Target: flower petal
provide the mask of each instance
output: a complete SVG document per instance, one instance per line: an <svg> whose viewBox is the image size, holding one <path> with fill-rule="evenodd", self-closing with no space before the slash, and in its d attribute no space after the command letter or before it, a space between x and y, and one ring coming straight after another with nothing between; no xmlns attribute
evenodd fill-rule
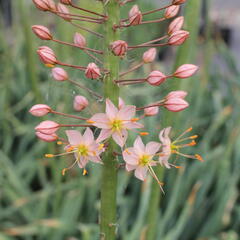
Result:
<svg viewBox="0 0 240 240"><path fill-rule="evenodd" d="M66 134L68 138L68 142L69 140L70 145L79 145L82 141L83 143L83 138L80 132L76 130L68 130L67 129Z"/></svg>
<svg viewBox="0 0 240 240"><path fill-rule="evenodd" d="M89 145L94 142L94 136L92 130L89 128L87 128L84 133L83 136L83 140L86 145Z"/></svg>
<svg viewBox="0 0 240 240"><path fill-rule="evenodd" d="M135 165L127 164L126 162L126 169L128 172L133 170L136 169L137 166Z"/></svg>
<svg viewBox="0 0 240 240"><path fill-rule="evenodd" d="M105 129L109 129L111 128L110 123L110 121L107 115L103 113L98 113L94 115L88 120L95 122L91 125L98 127L99 128Z"/></svg>
<svg viewBox="0 0 240 240"><path fill-rule="evenodd" d="M95 156L93 157L89 157L89 160L96 163L101 163L102 165L102 161L100 157L99 156Z"/></svg>
<svg viewBox="0 0 240 240"><path fill-rule="evenodd" d="M116 131L112 133L112 137L115 142L121 147L123 147L127 139L128 135L128 134L127 130L123 129L120 131Z"/></svg>
<svg viewBox="0 0 240 240"><path fill-rule="evenodd" d="M138 136L135 141L134 144L134 148L135 152L139 155L143 154L145 151L145 147L140 136Z"/></svg>
<svg viewBox="0 0 240 240"><path fill-rule="evenodd" d="M130 165L136 165L134 166L138 165L139 159L138 155L135 153L134 148L128 148L127 150L126 148L124 152L123 150L122 156L123 154L123 158L126 163Z"/></svg>
<svg viewBox="0 0 240 240"><path fill-rule="evenodd" d="M117 119L118 118L122 120L128 120L132 119L135 115L136 111L136 107L131 105L126 105L128 106L123 106L120 110L117 115Z"/></svg>
<svg viewBox="0 0 240 240"><path fill-rule="evenodd" d="M85 168L86 165L88 161L88 158L81 156L80 157L78 163L77 161L79 168Z"/></svg>
<svg viewBox="0 0 240 240"><path fill-rule="evenodd" d="M123 127L127 129L144 128L143 127L145 126L143 124L136 122L128 121L130 122L124 122Z"/></svg>
<svg viewBox="0 0 240 240"><path fill-rule="evenodd" d="M102 129L97 139L96 140L97 143L101 142L106 139L110 137L112 133L113 132L109 129Z"/></svg>
<svg viewBox="0 0 240 240"><path fill-rule="evenodd" d="M116 107L110 100L111 99L106 99L106 114L111 121L112 119L116 118L117 112L118 114L118 109Z"/></svg>
<svg viewBox="0 0 240 240"><path fill-rule="evenodd" d="M146 148L145 150L147 154L152 155L154 155L159 149L161 145L160 143L154 142L153 141L148 143L147 142Z"/></svg>
<svg viewBox="0 0 240 240"><path fill-rule="evenodd" d="M147 167L143 167L141 166L140 168L140 166L136 168L135 172L135 176L139 179L143 181L145 180L147 176L147 172L148 168Z"/></svg>

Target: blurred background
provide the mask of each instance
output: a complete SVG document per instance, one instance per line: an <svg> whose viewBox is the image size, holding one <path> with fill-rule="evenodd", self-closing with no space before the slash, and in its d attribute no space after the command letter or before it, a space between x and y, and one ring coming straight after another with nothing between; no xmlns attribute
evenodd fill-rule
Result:
<svg viewBox="0 0 240 240"><path fill-rule="evenodd" d="M173 135L179 135L185 128L193 127L193 134L200 135L198 145L185 153L200 153L206 161L202 163L187 159L176 159L183 169L179 170L173 169L165 171L164 178L166 195L160 197L161 201L154 210L156 216L154 240L240 240L240 198L239 194L240 182L240 68L240 31L240 2L236 0L188 0L181 12L185 17L184 28L192 33L190 38L182 47L167 47L159 49L157 62L129 75L129 78L146 76L153 68L170 74L177 66L186 63L199 64L200 70L196 76L189 79L173 79L158 87L145 86L124 87L121 94L126 103L134 103L140 106L162 98L171 90L185 90L189 92L188 100L191 104L188 109L180 113L168 113L163 109L157 117L146 119L145 123L148 131L157 139L156 132L165 126L172 125L174 129ZM79 31L88 39L88 45L94 48L101 48L101 41L90 35L75 28L56 16L36 10L31 0L0 0L0 188L0 240L63 240L98 240L98 212L100 204L99 186L101 167L90 165L87 176L82 176L82 172L77 167L61 177L61 170L70 164L71 158L45 159L44 154L49 152L54 153L62 151L61 146L42 142L34 136L34 127L41 121L28 114L29 107L37 103L45 103L59 111L73 113L72 102L74 96L81 93L90 100L90 112L83 113L87 116L101 105L86 93L67 83L54 82L48 69L41 64L36 53L37 47L43 45L52 47L61 61L84 66L90 61L84 54L73 49L37 39L31 31L31 25L39 24L49 27L57 39L72 42L74 32ZM118 203L118 239L131 240L152 240L146 236L146 226L152 217L150 209L154 195L151 191L151 179L142 184L130 174L120 169L119 174ZM167 28L168 22L131 28L123 31L122 38L133 44L141 43L162 36ZM169 1L137 0L121 9L124 18L131 7L136 2L143 12L159 6L165 6ZM67 69L72 79L83 82L89 87L101 93L101 83L84 79L83 74L76 70ZM131 51L121 69L137 63L143 51ZM93 0L76 2L91 9L101 10L101 5ZM62 123L69 123L70 120L54 116L49 118ZM160 13L150 15L149 19L159 18Z"/></svg>

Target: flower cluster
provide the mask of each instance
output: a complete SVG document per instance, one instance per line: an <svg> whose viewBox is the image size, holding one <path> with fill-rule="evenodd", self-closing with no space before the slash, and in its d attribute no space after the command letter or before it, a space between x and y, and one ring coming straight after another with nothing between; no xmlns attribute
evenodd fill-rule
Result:
<svg viewBox="0 0 240 240"><path fill-rule="evenodd" d="M157 23L174 18L170 23L166 35L149 41L132 46L124 40L119 39L108 44L108 49L101 50L89 48L86 38L81 34L76 32L71 43L56 39L47 27L39 25L32 26L33 32L42 40L49 41L73 47L86 54L92 61L86 66L73 65L59 60L54 51L46 46L39 47L37 53L41 61L48 67L52 68L53 79L59 82L67 81L79 87L97 99L104 103L105 113L99 112L87 117L59 112L44 104L37 104L30 109L30 113L38 118L50 114L54 114L78 120L76 124L64 124L48 120L41 122L35 129L38 138L47 142L57 142L64 145L64 153L54 155L46 153L46 157L64 156L70 154L74 155L75 160L70 167L63 169L63 174L77 164L86 173L86 166L89 161L102 164L101 157L108 148L111 139L119 146L114 153L123 161L126 171L134 171L136 177L141 180L145 180L148 172L157 181L162 190L162 184L158 179L153 168L158 165L166 168L181 167L170 162L170 156L174 154L202 161L201 155L189 155L179 152L181 148L195 145L196 135L185 137L185 135L193 129L188 129L175 140L171 140L170 135L171 127L164 128L159 133L159 140L147 142L145 146L141 137L149 134L144 129L143 121L145 117L157 116L161 108L174 112L182 111L190 105L186 100L187 92L179 90L170 92L163 98L155 102L142 106L126 105L123 99L119 98L118 105L109 96L100 94L87 87L84 83L71 79L64 68L73 68L84 72L86 79L98 79L105 84L104 79L111 74L111 69L106 69L102 57L110 48L110 55L124 59L128 52L140 48L147 48L138 64L123 72L119 73L117 79L111 79L113 84L117 87L135 84L148 84L152 86L160 86L169 79L174 78L184 79L193 76L199 68L192 64L184 64L178 67L173 73L167 74L162 72L157 69L152 71L148 75L138 79L125 79L124 76L140 68L146 64L152 63L156 58L158 46L177 46L183 44L189 36L189 32L182 29L184 22L184 16L177 16L184 0L173 0L170 5L143 13L138 5L134 5L130 10L127 18L112 26L112 31L140 25ZM70 24L99 38L104 40L104 35L77 24L78 21L101 25L108 21L108 16L77 6L70 0L62 0L57 4L52 0L32 0L39 10L50 12L66 21ZM89 100L84 96L75 96L73 103L73 109L80 113L89 107ZM164 11L163 17L155 20L144 20L145 16L158 11ZM129 131L137 134L133 147L129 147L127 142ZM69 6L83 12L83 15L70 13ZM66 137L60 137L59 133L61 128L71 128L65 132ZM117 0L120 6L127 4L130 0ZM79 131L71 129L72 127L79 127L85 129L83 134ZM100 133L96 136L95 129L100 129ZM108 5L108 0L102 2Z"/></svg>

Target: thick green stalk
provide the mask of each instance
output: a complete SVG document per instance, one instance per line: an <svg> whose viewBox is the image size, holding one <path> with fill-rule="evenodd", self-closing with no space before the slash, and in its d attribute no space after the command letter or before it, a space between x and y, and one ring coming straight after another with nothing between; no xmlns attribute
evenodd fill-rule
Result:
<svg viewBox="0 0 240 240"><path fill-rule="evenodd" d="M116 144L111 141L109 144L106 154L104 156L103 162L104 162L102 175L101 198L100 224L101 236L101 240L112 240L116 239L116 208L117 206L116 201L117 179L117 160L114 154L114 149L116 148ZM119 6L116 0L112 0L108 1L105 1L104 5L105 13L108 17L108 19L105 24L104 40L105 44L104 51L105 49L104 58L104 68L109 70L109 74L104 77L104 96L112 100L117 105L119 94L119 89L117 85L113 81L114 79L118 79L119 71L119 58L114 56L109 49L109 45L114 41L119 39L119 33L114 31L113 30L113 25L119 23Z"/></svg>

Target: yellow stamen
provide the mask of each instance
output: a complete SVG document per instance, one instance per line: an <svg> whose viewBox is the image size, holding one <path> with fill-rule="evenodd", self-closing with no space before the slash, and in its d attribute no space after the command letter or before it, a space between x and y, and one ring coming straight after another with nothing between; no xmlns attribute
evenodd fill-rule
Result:
<svg viewBox="0 0 240 240"><path fill-rule="evenodd" d="M86 122L90 124L94 124L96 122L91 120L86 120Z"/></svg>
<svg viewBox="0 0 240 240"><path fill-rule="evenodd" d="M198 154L195 154L196 159L200 161L204 161L202 157Z"/></svg>
<svg viewBox="0 0 240 240"><path fill-rule="evenodd" d="M67 170L67 168L64 168L62 171L62 175L64 176Z"/></svg>
<svg viewBox="0 0 240 240"><path fill-rule="evenodd" d="M98 150L102 150L104 148L104 144L99 144Z"/></svg>
<svg viewBox="0 0 240 240"><path fill-rule="evenodd" d="M70 152L74 150L74 148L75 147L71 146L67 148L66 151L66 152Z"/></svg>
<svg viewBox="0 0 240 240"><path fill-rule="evenodd" d="M128 149L123 150L130 155L131 154Z"/></svg>
<svg viewBox="0 0 240 240"><path fill-rule="evenodd" d="M64 143L61 141L57 141L57 145L62 145Z"/></svg>
<svg viewBox="0 0 240 240"><path fill-rule="evenodd" d="M83 176L87 175L88 173L88 172L85 168L83 171Z"/></svg>
<svg viewBox="0 0 240 240"><path fill-rule="evenodd" d="M147 132L140 132L141 137L142 136L146 136L150 134Z"/></svg>
<svg viewBox="0 0 240 240"><path fill-rule="evenodd" d="M48 158L52 158L56 155L50 154L45 154L45 157Z"/></svg>
<svg viewBox="0 0 240 240"><path fill-rule="evenodd" d="M51 68L55 67L55 65L53 64L45 64L45 66Z"/></svg>

